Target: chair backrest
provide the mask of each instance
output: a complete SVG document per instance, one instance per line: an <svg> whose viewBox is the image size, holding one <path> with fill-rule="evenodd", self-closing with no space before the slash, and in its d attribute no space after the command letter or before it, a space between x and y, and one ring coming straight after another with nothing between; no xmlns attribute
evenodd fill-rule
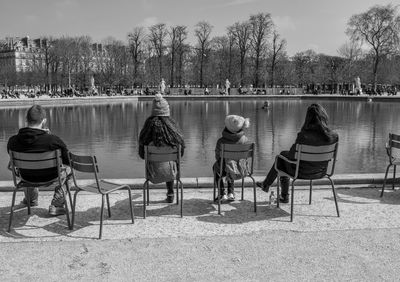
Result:
<svg viewBox="0 0 400 282"><path fill-rule="evenodd" d="M144 147L145 151L145 160L150 161L159 162L176 161L180 161L180 155L181 147L179 144L177 147L173 147L165 146L161 147L151 146L146 146Z"/></svg>
<svg viewBox="0 0 400 282"><path fill-rule="evenodd" d="M331 171L327 175L333 175L336 161L338 146L337 142L329 145L315 146L299 144L296 145L296 152L295 159L297 160L296 175L297 176L300 164L300 161L315 162L327 162L331 162Z"/></svg>
<svg viewBox="0 0 400 282"><path fill-rule="evenodd" d="M388 151L389 149L390 162L394 161L393 160L392 158L396 158L400 157L400 135L389 133L389 138L388 147L389 145Z"/></svg>
<svg viewBox="0 0 400 282"><path fill-rule="evenodd" d="M85 173L91 173L93 174L96 181L97 187L101 193L100 189L98 175L99 171L96 156L78 155L77 155L70 152L68 154L71 169L75 186L79 188L79 186L77 182L77 179L76 172Z"/></svg>
<svg viewBox="0 0 400 282"><path fill-rule="evenodd" d="M181 146L179 145L175 147L165 146L160 147L154 146L144 146L145 156L145 163L146 177L148 180L148 168L149 162L164 162L175 161L177 165L177 178L180 179L180 173L181 151Z"/></svg>
<svg viewBox="0 0 400 282"><path fill-rule="evenodd" d="M53 150L55 151L50 151L38 153L26 152L20 152L10 151L10 162L13 175L13 179L16 186L17 182L17 177L21 177L21 175L16 175L17 171L26 170L37 170L50 169L52 168L57 169L59 179L60 181L60 169L62 165L61 152L60 150Z"/></svg>
<svg viewBox="0 0 400 282"><path fill-rule="evenodd" d="M248 144L221 144L221 148L220 155L221 159L228 159L238 161L242 159L247 159L251 158L250 173L249 171L250 175L253 174L254 160L255 147L255 143L252 143Z"/></svg>

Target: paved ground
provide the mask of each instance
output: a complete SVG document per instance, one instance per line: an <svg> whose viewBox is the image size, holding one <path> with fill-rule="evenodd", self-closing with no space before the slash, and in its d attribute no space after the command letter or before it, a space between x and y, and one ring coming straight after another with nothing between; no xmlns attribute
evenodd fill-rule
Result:
<svg viewBox="0 0 400 282"><path fill-rule="evenodd" d="M223 205L223 217L216 214L216 206L211 203L212 191L208 189L199 190L189 189L185 191L184 218L180 218L178 206L163 203L164 191L151 191L151 201L146 219L142 219L141 195L137 190L134 197L136 220L132 226L129 220L129 209L126 193L118 193L111 197L113 217L105 222L103 240L96 240L98 233L100 198L87 194L78 197L76 225L74 231L67 230L65 217L47 217L47 206L51 198L49 191L41 193L39 207L34 209L32 216L27 216L25 209L17 211L14 222L14 230L8 234L6 230L11 194L6 192L0 193L0 277L5 281L101 280L106 281L122 280L149 281L227 280L246 281L274 280L283 281L329 280L333 281L354 280L363 281L398 280L400 236L400 191L389 190L382 200L378 188L364 187L355 188L342 187L338 190L341 218L337 218L331 191L327 189L316 189L313 194L313 205L308 205L307 190L296 190L294 223L289 223L289 205L282 205L280 210L266 207L266 194L258 190L258 214L253 213L251 189L246 190L245 201L237 201ZM18 202L23 198L19 195Z"/></svg>

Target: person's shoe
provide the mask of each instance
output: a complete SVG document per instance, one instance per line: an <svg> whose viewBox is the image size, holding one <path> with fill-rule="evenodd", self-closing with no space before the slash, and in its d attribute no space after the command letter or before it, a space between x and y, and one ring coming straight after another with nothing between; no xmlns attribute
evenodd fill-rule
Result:
<svg viewBox="0 0 400 282"><path fill-rule="evenodd" d="M279 199L279 202L282 203L289 203L289 195L283 196L281 195Z"/></svg>
<svg viewBox="0 0 400 282"><path fill-rule="evenodd" d="M230 201L235 201L235 194L233 193L228 193L227 200Z"/></svg>
<svg viewBox="0 0 400 282"><path fill-rule="evenodd" d="M50 205L49 208L49 215L56 216L65 214L66 212L64 207L57 207L53 205Z"/></svg>
<svg viewBox="0 0 400 282"><path fill-rule="evenodd" d="M264 183L262 182L256 182L256 186L262 189L262 191L266 192L267 194L269 191L269 186L264 186Z"/></svg>
<svg viewBox="0 0 400 282"><path fill-rule="evenodd" d="M34 200L30 202L30 205L31 207L38 206L38 200ZM24 198L22 202L21 200L21 204L25 206L29 205L28 204L26 198Z"/></svg>
<svg viewBox="0 0 400 282"><path fill-rule="evenodd" d="M166 202L169 203L173 203L174 201L174 194L167 194Z"/></svg>
<svg viewBox="0 0 400 282"><path fill-rule="evenodd" d="M227 201L228 199L227 195L220 195L220 196L215 198L214 201L215 202L217 203L219 200L220 197L222 203L222 201Z"/></svg>

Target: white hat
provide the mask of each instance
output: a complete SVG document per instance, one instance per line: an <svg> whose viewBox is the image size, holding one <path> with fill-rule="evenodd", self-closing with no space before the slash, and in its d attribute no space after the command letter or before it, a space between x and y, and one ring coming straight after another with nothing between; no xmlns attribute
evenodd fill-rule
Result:
<svg viewBox="0 0 400 282"><path fill-rule="evenodd" d="M249 118L245 118L241 116L235 115L227 115L225 119L225 125L228 130L233 133L237 132L244 128L248 128L250 126L250 122Z"/></svg>

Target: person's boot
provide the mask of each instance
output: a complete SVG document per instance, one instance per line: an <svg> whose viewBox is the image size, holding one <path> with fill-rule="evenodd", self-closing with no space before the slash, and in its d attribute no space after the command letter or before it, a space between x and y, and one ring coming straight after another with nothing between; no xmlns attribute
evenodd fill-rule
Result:
<svg viewBox="0 0 400 282"><path fill-rule="evenodd" d="M287 177L280 177L281 194L280 197L279 202L284 203L288 203L289 201L289 187L290 179Z"/></svg>

